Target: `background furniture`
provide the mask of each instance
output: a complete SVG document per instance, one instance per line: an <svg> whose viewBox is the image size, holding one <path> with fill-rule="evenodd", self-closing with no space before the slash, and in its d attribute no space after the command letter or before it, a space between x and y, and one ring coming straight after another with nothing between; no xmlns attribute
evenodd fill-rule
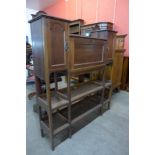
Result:
<svg viewBox="0 0 155 155"><path fill-rule="evenodd" d="M46 134L49 136L52 150L63 140L68 137L72 138L71 137L76 130L78 123L81 123L83 118L87 117L94 112L98 111L99 115L103 113L103 107L105 103L104 98L104 92L105 88L112 84L108 82L105 84L105 64L106 60L104 56L104 48L107 42L103 39L97 38L90 38L77 35L69 35L69 27L70 21L63 19L49 16L44 14L34 18L30 21L31 25L31 30L32 38L33 42L32 47L34 63L34 67L36 90L37 97L36 100L39 107L40 128L42 138ZM90 81L85 81L84 83L71 85L71 78L77 76L88 73L93 71L103 71L102 80ZM58 73L63 73L66 77L66 87L63 89L59 88L57 81ZM50 88L50 78L51 74L54 74L54 82L55 86L53 91ZM44 83L44 88L42 85L42 80Z"/></svg>
<svg viewBox="0 0 155 155"><path fill-rule="evenodd" d="M124 35L116 35L116 39L115 50L113 60L112 75L112 84L113 90L115 89L120 90L121 81L123 68L123 60L125 49L124 50L124 45L126 34Z"/></svg>
<svg viewBox="0 0 155 155"><path fill-rule="evenodd" d="M125 50L126 49L116 49L114 53L114 57L112 69L112 89L115 90L115 89L120 90L121 81L122 73L123 61L123 57Z"/></svg>
<svg viewBox="0 0 155 155"><path fill-rule="evenodd" d="M128 56L124 56L123 59L123 66L122 73L121 84L121 88L122 90L126 90L129 91L129 57Z"/></svg>

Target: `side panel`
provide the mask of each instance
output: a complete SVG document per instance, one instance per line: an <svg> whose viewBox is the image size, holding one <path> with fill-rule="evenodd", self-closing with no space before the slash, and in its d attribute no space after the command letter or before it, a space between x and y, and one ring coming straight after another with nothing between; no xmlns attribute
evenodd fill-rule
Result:
<svg viewBox="0 0 155 155"><path fill-rule="evenodd" d="M99 32L98 33L98 37L102 39L106 39L107 41L107 47L105 53L106 60L107 59L112 59L114 54L115 44L116 33L111 31L101 31Z"/></svg>
<svg viewBox="0 0 155 155"><path fill-rule="evenodd" d="M38 19L40 20L34 21L35 22L31 23L31 27L32 43L32 51L33 55L34 67L34 71L35 75L41 79L44 79L44 53L43 38L42 19Z"/></svg>

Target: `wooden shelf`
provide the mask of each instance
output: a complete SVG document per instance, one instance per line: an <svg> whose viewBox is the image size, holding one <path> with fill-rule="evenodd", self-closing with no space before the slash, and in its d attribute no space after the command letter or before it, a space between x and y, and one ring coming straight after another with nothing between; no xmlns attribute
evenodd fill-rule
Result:
<svg viewBox="0 0 155 155"><path fill-rule="evenodd" d="M52 96L51 97L52 110L54 110L63 106L67 104L68 102L68 101L55 94L55 92L51 92ZM45 107L43 108L47 110L48 109L48 105L47 101L46 96L44 93L43 95L37 98L37 101L40 106Z"/></svg>
<svg viewBox="0 0 155 155"><path fill-rule="evenodd" d="M107 88L111 87L112 83L111 80L107 80L106 82L105 80L105 88ZM99 85L102 85L102 81L96 80L98 81L93 81L91 82L95 83Z"/></svg>
<svg viewBox="0 0 155 155"><path fill-rule="evenodd" d="M93 95L88 97L87 97L84 99L80 101L76 104L74 104L71 106L72 110L71 113L71 117L72 123L75 123L84 117L88 115L94 111L101 108L102 104L101 106L100 99L101 97L97 95ZM67 118L67 108L64 109L59 112L63 115L63 116Z"/></svg>
<svg viewBox="0 0 155 155"><path fill-rule="evenodd" d="M101 90L103 89L103 86L100 84L92 82L87 82L78 86L73 86L71 89L71 102L75 101L91 94ZM62 89L64 90L59 90L60 93L66 95L67 98L67 89Z"/></svg>
<svg viewBox="0 0 155 155"><path fill-rule="evenodd" d="M88 81L90 82L85 82L85 83L73 86L72 85L71 92L71 101L73 105L74 103L74 101L80 100L80 99L103 89L102 82L103 81ZM67 88L65 88L60 90L59 90L57 94L55 92L51 92L52 96L51 97L52 110L53 110L66 106L68 104L67 95ZM44 93L43 95L37 98L37 103L43 107L47 110L48 106L46 96ZM107 89L110 85L111 87L111 81L107 81L105 85L105 86Z"/></svg>
<svg viewBox="0 0 155 155"><path fill-rule="evenodd" d="M68 124L67 119L63 118L58 112L53 114L52 113L53 121L53 125L54 133L55 135L62 131L63 130L69 127L69 122ZM48 135L49 133L49 124L48 117L45 117L47 118L41 121L41 126L44 130L44 132L45 130Z"/></svg>

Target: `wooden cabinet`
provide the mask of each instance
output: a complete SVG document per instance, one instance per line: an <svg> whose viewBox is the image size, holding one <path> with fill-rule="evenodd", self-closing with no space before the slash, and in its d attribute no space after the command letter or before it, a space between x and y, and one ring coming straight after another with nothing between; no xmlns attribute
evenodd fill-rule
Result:
<svg viewBox="0 0 155 155"><path fill-rule="evenodd" d="M125 49L124 48L124 43L126 35L117 35L116 37L115 48L113 60L112 73L112 85L113 89L116 89L116 87L119 91L121 84L122 75L123 67L123 61Z"/></svg>
<svg viewBox="0 0 155 155"><path fill-rule="evenodd" d="M77 35L70 35L69 31L69 27L70 21L46 15L41 15L34 18L30 21L31 25L32 43L32 50L34 62L35 75L36 93L37 95L36 100L39 108L39 115L41 135L43 137L46 133L50 137L51 147L54 151L55 146L63 140L57 140L57 135L64 131L68 133L66 137L71 137L73 133L73 128L77 127L76 123L85 117L89 115L97 110L101 114L103 113L104 99L105 79L104 81L105 59L104 57L106 41L102 38L92 38L84 37ZM102 81L88 81L81 84L75 84L71 85L71 77L76 76L83 74L89 73L96 70L103 72ZM66 86L64 89L60 88L57 82L59 73L64 73ZM50 76L54 74L53 78L54 82L54 91L51 87L51 83ZM97 100L93 100L96 96ZM60 137L63 138L62 134Z"/></svg>
<svg viewBox="0 0 155 155"><path fill-rule="evenodd" d="M67 68L67 56L66 52L68 44L68 36L69 24L68 24L70 21L62 19L57 20L59 19L50 16L44 15L43 15L38 18L33 19L30 21L31 25L32 43L32 47L33 55L35 70L35 75L37 76L43 80L45 79L45 74L46 70L61 70Z"/></svg>

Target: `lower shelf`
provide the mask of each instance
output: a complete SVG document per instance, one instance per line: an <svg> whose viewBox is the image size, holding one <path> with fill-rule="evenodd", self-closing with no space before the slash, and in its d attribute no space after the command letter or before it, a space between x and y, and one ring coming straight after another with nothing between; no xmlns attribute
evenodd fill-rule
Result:
<svg viewBox="0 0 155 155"><path fill-rule="evenodd" d="M52 115L53 119L53 124L54 134L56 134L67 128L68 128L69 124L66 119L62 117L59 113L55 113ZM47 114L41 122L41 126L46 133L49 134L50 130L49 132L49 126L48 117Z"/></svg>
<svg viewBox="0 0 155 155"><path fill-rule="evenodd" d="M101 114L101 110L102 106L100 102L101 97L100 93L98 93L94 95L90 95L86 97L80 101L76 103L71 105L71 126L72 134L76 133L79 130L88 124ZM69 137L69 131L70 125L68 122L68 109L66 108L59 110L53 114L52 113L53 121L53 126L54 132L53 130L54 138L54 146L56 146ZM40 124L41 124L41 127L44 131L44 133L47 133L48 137L50 133L47 112L45 116L42 120ZM104 112L108 109L104 108ZM108 100L107 101L108 103Z"/></svg>
<svg viewBox="0 0 155 155"><path fill-rule="evenodd" d="M74 103L71 107L71 115L72 123L75 123L77 119L78 121L80 117L81 119L82 117L80 116L84 116L83 117L87 115L88 113L92 112L96 109L101 108L100 100L100 96L96 95L92 95L94 96L89 96L75 104ZM60 112L66 119L67 117L67 108L66 108L62 110Z"/></svg>
<svg viewBox="0 0 155 155"><path fill-rule="evenodd" d="M92 95L94 96L89 96L75 104L71 105L71 117L72 123L74 123L79 120L81 119L88 114L96 110L101 108L100 100L100 96L98 95ZM53 123L54 133L56 134L62 130L68 127L69 125L68 120L67 122L68 114L68 110L69 109L65 108L57 112L52 115L53 119ZM48 129L49 127L48 118L47 113L46 113L42 121L41 122L42 127L46 130L50 130Z"/></svg>

